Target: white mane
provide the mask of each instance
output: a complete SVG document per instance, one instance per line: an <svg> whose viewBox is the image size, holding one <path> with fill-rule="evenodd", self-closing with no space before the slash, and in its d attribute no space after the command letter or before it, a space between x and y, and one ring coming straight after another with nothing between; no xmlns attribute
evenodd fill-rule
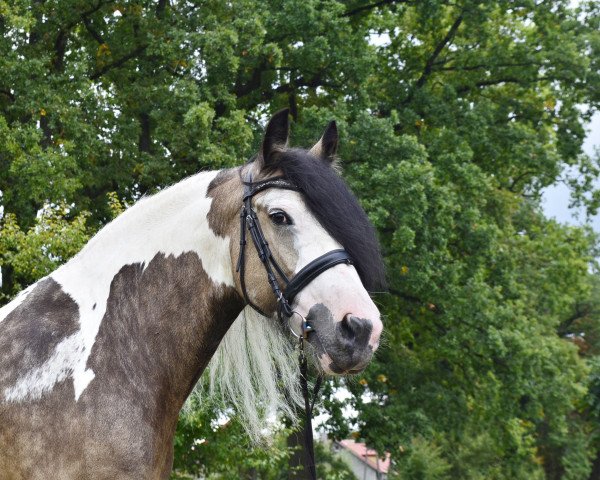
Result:
<svg viewBox="0 0 600 480"><path fill-rule="evenodd" d="M294 405L299 405L302 400L298 379L298 357L293 345L282 330L278 320L260 315L250 307L246 307L237 318L222 341L203 376L204 382L200 382L195 394L206 394L226 406L232 406L241 418L241 422L252 440L257 442L264 439L266 421L274 415L280 413L294 419Z"/></svg>

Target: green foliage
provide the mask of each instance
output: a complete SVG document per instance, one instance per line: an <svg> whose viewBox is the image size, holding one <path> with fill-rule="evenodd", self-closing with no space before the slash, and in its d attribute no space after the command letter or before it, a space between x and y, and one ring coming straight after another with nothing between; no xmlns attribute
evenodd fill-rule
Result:
<svg viewBox="0 0 600 480"><path fill-rule="evenodd" d="M443 458L442 449L434 444L426 441L420 437L416 437L411 440L409 448L400 450L396 464L396 472L392 474L390 478L394 478L410 480L442 480L452 478L448 473L450 466Z"/></svg>
<svg viewBox="0 0 600 480"><path fill-rule="evenodd" d="M581 153L585 125L600 103L600 5L596 2L544 1L316 1L168 1L0 0L0 202L3 214L0 226L1 303L72 256L93 232L139 198L200 170L240 164L257 149L265 118L280 107L291 107L295 143L309 146L330 118L339 121L343 172L381 234L391 291L375 296L385 318L386 337L375 361L357 381L344 383L353 396L345 402L335 400L333 384L326 385L323 409L331 415L327 428L340 437L355 429L372 447L390 451L401 478L586 479L600 471L598 360L600 353L600 280L596 271L597 239L588 229L563 226L542 216L539 198L544 187L563 180L572 188L574 202L594 213L600 205L600 193L592 188L600 170L597 159ZM181 418L176 443L176 474L183 478L202 473L218 478L279 478L289 455L281 432L268 454L249 447L235 418L226 428L211 428L216 411L196 409ZM343 402L357 410L356 423L343 416ZM339 475L335 465L323 478Z"/></svg>
<svg viewBox="0 0 600 480"><path fill-rule="evenodd" d="M9 271L11 280L11 290L6 289L7 293L6 297L0 296L0 300L4 302L24 288L40 278L47 275L78 252L89 239L89 235L86 225L87 212L81 213L71 220L67 218L69 208L64 205L48 206L41 210L36 218L34 226L25 231L18 225L15 214L7 214L0 225L0 267Z"/></svg>
<svg viewBox="0 0 600 480"><path fill-rule="evenodd" d="M317 460L317 478L331 480L355 480L355 476L347 464L342 460L338 454L332 452L326 444L318 442L315 445L315 457Z"/></svg>
<svg viewBox="0 0 600 480"><path fill-rule="evenodd" d="M273 431L273 439L271 444L258 447L251 444L238 420L234 418L228 420L218 413L218 409L211 409L199 404L197 398L193 398L188 409L180 415L175 443L175 461L172 479L193 479L199 477L211 479L228 478L278 480L286 478L285 472L290 453L286 445L286 438L289 431L285 429Z"/></svg>

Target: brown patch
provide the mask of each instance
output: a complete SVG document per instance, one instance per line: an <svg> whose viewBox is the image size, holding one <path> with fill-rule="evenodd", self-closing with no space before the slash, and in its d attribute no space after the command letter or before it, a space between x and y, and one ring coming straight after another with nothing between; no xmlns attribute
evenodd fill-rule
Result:
<svg viewBox="0 0 600 480"><path fill-rule="evenodd" d="M220 172L211 183L206 194L214 199L211 209L207 215L209 226L217 235L230 238L230 252L232 260L236 264L239 255L240 225L239 217L242 205L243 187L238 168ZM247 234L245 277L247 292L253 302L264 312L274 314L277 307L276 298L267 280L265 269L259 258L255 247L249 234ZM285 233L273 225L266 210L259 205L259 198L266 193L262 192L255 196L252 203L260 221L261 227L276 260L288 278L292 277L297 260L297 254L293 248L293 239L290 232ZM238 294L243 297L239 275L235 273L234 277ZM272 172L275 177L280 172ZM252 165L241 168L249 169ZM281 287L286 286L281 280Z"/></svg>
<svg viewBox="0 0 600 480"><path fill-rule="evenodd" d="M211 181L207 190L207 196L214 199L210 210L207 215L207 218L210 229L217 235L222 237L239 238L239 233L235 235L235 229L239 230L239 222L238 218L242 204L242 194L243 188L239 174L239 169L227 169L219 172L215 178Z"/></svg>
<svg viewBox="0 0 600 480"><path fill-rule="evenodd" d="M157 255L145 269L139 264L124 266L112 281L107 308L87 366L95 372L95 378L75 403L72 379L62 382L40 399L21 403L0 403L0 479L97 478L115 479L168 478L172 463L172 441L180 408L229 327L244 306L233 288L214 285L203 269L201 261L195 253L187 253L178 257ZM41 307L38 313L42 319L48 312ZM24 315L22 322L34 321Z"/></svg>

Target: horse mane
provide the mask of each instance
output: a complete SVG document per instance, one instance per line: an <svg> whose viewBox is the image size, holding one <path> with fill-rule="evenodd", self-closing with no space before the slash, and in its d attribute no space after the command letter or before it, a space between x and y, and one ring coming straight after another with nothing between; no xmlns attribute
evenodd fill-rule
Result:
<svg viewBox="0 0 600 480"><path fill-rule="evenodd" d="M275 415L282 414L295 422L295 406L303 404L298 379L298 357L293 345L277 319L264 317L247 305L236 319L221 342L196 388L194 394L204 400L208 398L224 411L233 408L252 441L258 443L268 440L268 431L265 427Z"/></svg>

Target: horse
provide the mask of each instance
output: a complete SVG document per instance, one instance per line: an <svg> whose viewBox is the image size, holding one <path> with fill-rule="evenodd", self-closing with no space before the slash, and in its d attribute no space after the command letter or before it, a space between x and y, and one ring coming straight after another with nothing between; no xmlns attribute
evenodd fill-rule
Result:
<svg viewBox="0 0 600 480"><path fill-rule="evenodd" d="M377 348L383 327L378 310L367 291L380 289L386 279L374 227L335 167L338 138L335 122L330 122L320 140L309 150L288 147L289 113L285 110L274 115L266 127L259 152L242 166L219 171L201 172L153 195L143 198L99 231L74 258L18 295L0 310L0 479L168 479L173 463L173 442L178 414L212 357L220 361L211 372L249 409L244 387L259 364L268 370L268 359L275 356L281 368L272 375L284 375L294 334L305 337L314 367L326 374L343 375L362 371ZM255 354L254 368L238 359ZM233 377L241 379L239 389L231 386ZM239 320L255 312L254 320Z"/></svg>

